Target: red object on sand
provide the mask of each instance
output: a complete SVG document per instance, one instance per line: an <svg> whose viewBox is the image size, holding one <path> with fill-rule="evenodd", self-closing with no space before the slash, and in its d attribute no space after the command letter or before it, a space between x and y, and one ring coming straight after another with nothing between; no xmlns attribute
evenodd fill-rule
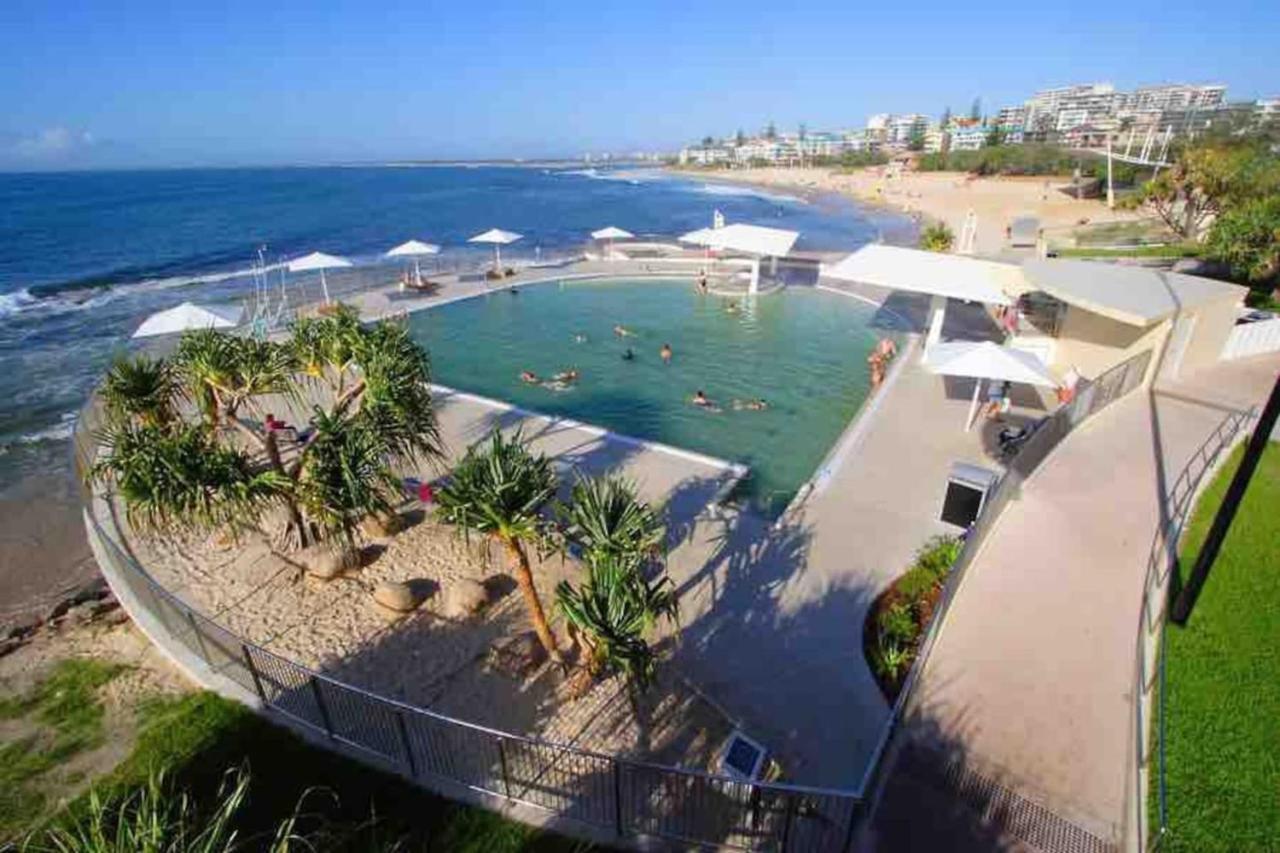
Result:
<svg viewBox="0 0 1280 853"><path fill-rule="evenodd" d="M421 483L418 487L418 499L423 503L430 503L433 501L434 495L433 489L429 483Z"/></svg>

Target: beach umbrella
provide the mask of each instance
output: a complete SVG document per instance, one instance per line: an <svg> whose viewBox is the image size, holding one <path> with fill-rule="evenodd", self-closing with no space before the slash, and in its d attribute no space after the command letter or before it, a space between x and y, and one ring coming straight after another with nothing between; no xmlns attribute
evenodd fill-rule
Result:
<svg viewBox="0 0 1280 853"><path fill-rule="evenodd" d="M397 246L386 252L386 257L414 257L415 281L420 284L421 278L419 258L424 255L434 255L440 253L440 246L416 240L410 240Z"/></svg>
<svg viewBox="0 0 1280 853"><path fill-rule="evenodd" d="M616 239L629 239L635 236L632 233L620 228L613 226L609 226L592 232L591 237L596 240L608 240L608 254L612 254L613 242Z"/></svg>
<svg viewBox="0 0 1280 853"><path fill-rule="evenodd" d="M1060 383L1040 357L1030 352L1005 346L988 341L978 342L952 342L936 344L930 350L924 364L932 371L940 375L974 378L976 382L965 431L971 429L975 417L982 380L993 381L1004 381L1043 386L1057 387Z"/></svg>
<svg viewBox="0 0 1280 853"><path fill-rule="evenodd" d="M141 324L132 337L137 338L170 334L190 330L234 327L239 324L243 314L243 308L239 306L228 306L206 307L189 302L185 302L175 307L152 314Z"/></svg>
<svg viewBox="0 0 1280 853"><path fill-rule="evenodd" d="M494 245L495 259L495 270L501 272L501 263L500 246L512 243L522 238L520 234L495 228L469 238L468 243L486 243Z"/></svg>
<svg viewBox="0 0 1280 853"><path fill-rule="evenodd" d="M351 267L352 263L344 258L320 252L314 252L288 262L287 269L292 272L319 271L324 295L325 302L329 303L330 299L325 276L325 269Z"/></svg>

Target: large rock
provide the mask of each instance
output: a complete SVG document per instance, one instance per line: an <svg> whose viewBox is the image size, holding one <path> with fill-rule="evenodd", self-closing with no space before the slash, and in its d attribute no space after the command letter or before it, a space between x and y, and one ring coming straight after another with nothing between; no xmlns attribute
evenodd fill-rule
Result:
<svg viewBox="0 0 1280 853"><path fill-rule="evenodd" d="M420 602L417 596L408 584L398 582L384 581L375 588L372 595L374 600L379 606L396 613L407 613L415 610Z"/></svg>
<svg viewBox="0 0 1280 853"><path fill-rule="evenodd" d="M395 535L403 528L399 514L392 514L384 517L380 517L373 515L368 516L361 521L360 526L362 533L369 539L376 539L385 538Z"/></svg>
<svg viewBox="0 0 1280 853"><path fill-rule="evenodd" d="M488 604L488 591L482 583L469 579L460 579L450 583L443 592L440 609L442 616L454 619L464 619L476 614Z"/></svg>
<svg viewBox="0 0 1280 853"><path fill-rule="evenodd" d="M336 548L321 543L302 550L295 556L295 561L302 565L309 576L324 580L332 580L348 570L356 567L358 563L358 554L354 550L346 548Z"/></svg>

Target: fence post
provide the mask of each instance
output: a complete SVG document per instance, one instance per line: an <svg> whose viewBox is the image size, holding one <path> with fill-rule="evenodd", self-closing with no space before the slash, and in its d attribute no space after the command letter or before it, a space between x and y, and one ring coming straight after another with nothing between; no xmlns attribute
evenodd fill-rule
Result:
<svg viewBox="0 0 1280 853"><path fill-rule="evenodd" d="M271 705L268 701L257 670L255 666L246 644L242 643L242 653L260 699L264 707Z"/></svg>
<svg viewBox="0 0 1280 853"><path fill-rule="evenodd" d="M334 738L335 734L329 713L321 692L317 678L313 675L309 681L314 697L326 731L330 738Z"/></svg>
<svg viewBox="0 0 1280 853"><path fill-rule="evenodd" d="M505 739L501 737L496 737L497 743L503 782L507 798L512 798L507 759L505 747Z"/></svg>
<svg viewBox="0 0 1280 853"><path fill-rule="evenodd" d="M622 771L621 762L615 758L611 760L613 773L614 795L614 805L615 831L618 838L624 837L625 831L623 816L622 783Z"/></svg>
<svg viewBox="0 0 1280 853"><path fill-rule="evenodd" d="M789 840L793 824L796 809L794 792L786 794L786 804L784 812L784 823L780 849L781 853L786 853L789 846Z"/></svg>
<svg viewBox="0 0 1280 853"><path fill-rule="evenodd" d="M409 737L404 719L404 714L403 710L397 708L395 717L399 733L406 758L406 762L408 767L411 778L417 778L416 762L413 753L412 744Z"/></svg>

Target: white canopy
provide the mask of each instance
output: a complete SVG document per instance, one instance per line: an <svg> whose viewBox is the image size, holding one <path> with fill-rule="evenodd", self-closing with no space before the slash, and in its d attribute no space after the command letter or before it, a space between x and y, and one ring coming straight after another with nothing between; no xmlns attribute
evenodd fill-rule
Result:
<svg viewBox="0 0 1280 853"><path fill-rule="evenodd" d="M351 267L352 263L344 258L320 252L314 252L288 262L287 269L291 272L320 271L321 281L325 302L329 303L330 299L324 271L330 268L338 268Z"/></svg>
<svg viewBox="0 0 1280 853"><path fill-rule="evenodd" d="M393 248L385 253L388 257L431 255L440 253L440 246L423 242L418 240L410 240Z"/></svg>
<svg viewBox="0 0 1280 853"><path fill-rule="evenodd" d="M351 267L352 263L344 258L320 252L313 253L288 261L287 268L290 272L321 271L331 268L338 268Z"/></svg>
<svg viewBox="0 0 1280 853"><path fill-rule="evenodd" d="M239 325L244 310L239 306L229 306L207 307L188 302L184 302L176 307L155 313L148 317L133 334L134 338L162 335L197 329L229 328Z"/></svg>
<svg viewBox="0 0 1280 853"><path fill-rule="evenodd" d="M1056 387L1059 383L1045 363L1033 353L1004 346L989 341L979 342L949 342L932 345L926 357L925 364L933 373L976 379L965 430L971 429L976 414L982 379Z"/></svg>
<svg viewBox="0 0 1280 853"><path fill-rule="evenodd" d="M920 292L939 296L999 305L1012 305L1013 301L1009 294L1025 290L1025 280L1019 266L955 255L871 243L832 265L822 265L821 276L861 282L896 290Z"/></svg>
<svg viewBox="0 0 1280 853"><path fill-rule="evenodd" d="M591 232L592 238L597 240L606 239L628 239L634 236L632 233L613 225Z"/></svg>
<svg viewBox="0 0 1280 853"><path fill-rule="evenodd" d="M937 344L931 350L925 364L932 372L944 375L1015 382L1027 384L1055 387L1060 384L1046 364L1034 353L1000 345L989 341L977 342L950 342Z"/></svg>
<svg viewBox="0 0 1280 853"><path fill-rule="evenodd" d="M515 233L495 228L469 238L468 242L477 243L488 243L498 245L505 245L516 241L522 238L521 234Z"/></svg>
<svg viewBox="0 0 1280 853"><path fill-rule="evenodd" d="M733 224L718 228L700 229L681 236L679 241L716 249L727 249L761 256L782 257L788 254L799 237L799 232L744 224Z"/></svg>

